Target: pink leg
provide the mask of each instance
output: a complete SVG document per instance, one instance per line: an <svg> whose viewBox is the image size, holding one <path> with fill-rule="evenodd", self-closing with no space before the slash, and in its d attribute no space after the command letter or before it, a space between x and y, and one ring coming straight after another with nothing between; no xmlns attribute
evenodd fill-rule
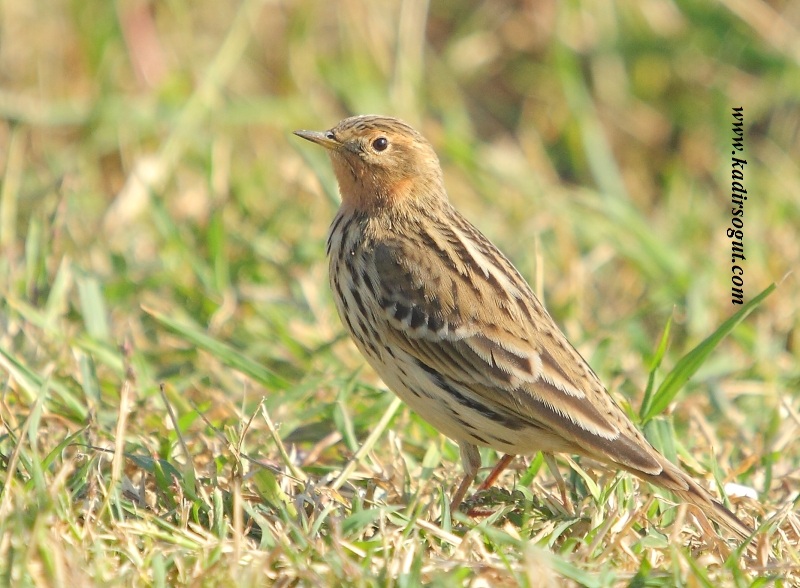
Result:
<svg viewBox="0 0 800 588"><path fill-rule="evenodd" d="M505 454L499 461L484 481L478 486L478 491L486 490L492 487L500 475L507 467L516 456L515 455Z"/></svg>
<svg viewBox="0 0 800 588"><path fill-rule="evenodd" d="M480 455L476 446L466 443L459 443L459 446L465 475L462 481L452 497L450 509L453 512L457 511L466 493L476 476L481 464Z"/></svg>

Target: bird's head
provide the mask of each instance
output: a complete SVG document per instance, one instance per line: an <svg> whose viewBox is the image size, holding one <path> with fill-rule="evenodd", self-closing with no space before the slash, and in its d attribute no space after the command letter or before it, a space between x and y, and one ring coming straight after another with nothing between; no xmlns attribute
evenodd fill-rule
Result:
<svg viewBox="0 0 800 588"><path fill-rule="evenodd" d="M327 131L295 131L296 135L322 146L328 150L339 185L343 204L368 212L403 205L411 200L446 199L442 183L442 175L438 159L430 143L409 125L395 118L372 115L363 115L345 119Z"/></svg>

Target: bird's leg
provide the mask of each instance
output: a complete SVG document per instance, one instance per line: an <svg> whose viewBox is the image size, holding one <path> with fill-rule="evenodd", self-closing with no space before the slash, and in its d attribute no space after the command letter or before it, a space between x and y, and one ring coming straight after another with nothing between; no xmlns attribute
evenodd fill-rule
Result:
<svg viewBox="0 0 800 588"><path fill-rule="evenodd" d="M505 454L498 462L484 481L479 486L476 492L479 492L491 488L501 473L505 470L509 463L513 460L515 456L510 454ZM470 516L486 516L492 513L473 508L469 513Z"/></svg>
<svg viewBox="0 0 800 588"><path fill-rule="evenodd" d="M451 501L451 512L457 511L466 493L476 476L481 464L481 458L477 446L463 442L459 442L460 451L464 472L464 477L454 494Z"/></svg>
<svg viewBox="0 0 800 588"><path fill-rule="evenodd" d="M566 485L561 475L553 454L548 452L543 452L543 457L547 465L554 477L561 496L563 506L570 514L574 514L573 507L567 496ZM499 461L484 481L478 486L478 491L488 490L494 484L499 476L506 468L514 458L515 455L505 454Z"/></svg>
<svg viewBox="0 0 800 588"><path fill-rule="evenodd" d="M555 478L557 486L560 492L563 505L570 515L574 514L574 510L571 503L567 498L566 485L561 475L553 454L548 452L543 452L543 457L549 469Z"/></svg>
<svg viewBox="0 0 800 588"><path fill-rule="evenodd" d="M516 456L509 454L505 454L497 463L485 480L478 486L478 491L486 490L492 487L500 475L507 467Z"/></svg>

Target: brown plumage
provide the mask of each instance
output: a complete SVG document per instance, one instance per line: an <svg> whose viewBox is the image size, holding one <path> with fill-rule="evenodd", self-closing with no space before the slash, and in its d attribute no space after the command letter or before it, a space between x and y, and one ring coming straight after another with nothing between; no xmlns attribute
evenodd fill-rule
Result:
<svg viewBox="0 0 800 588"><path fill-rule="evenodd" d="M457 507L481 465L477 446L488 446L511 455L560 452L584 455L630 472L647 481L670 490L744 539L753 531L651 446L613 399L587 363L571 345L511 262L448 202L441 171L434 149L415 129L397 119L377 116L350 117L326 132L296 131L297 135L327 148L340 188L342 204L332 224L327 245L330 267L330 282L340 316L362 354L394 392L438 430L459 443L466 476L453 497Z"/></svg>

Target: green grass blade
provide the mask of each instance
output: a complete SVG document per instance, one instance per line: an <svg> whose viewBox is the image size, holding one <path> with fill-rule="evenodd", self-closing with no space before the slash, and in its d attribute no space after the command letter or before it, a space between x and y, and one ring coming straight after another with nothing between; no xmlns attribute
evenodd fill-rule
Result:
<svg viewBox="0 0 800 588"><path fill-rule="evenodd" d="M657 349L650 366L647 385L640 410L640 416L641 418L648 413L652 405L653 389L656 372L660 366L667 348L672 324L673 317L670 316L665 327Z"/></svg>
<svg viewBox="0 0 800 588"><path fill-rule="evenodd" d="M144 307L144 310L159 322L182 336L191 343L213 355L216 359L252 378L271 390L283 390L289 387L289 382L284 378L261 365L230 346L209 336L199 326L176 320L156 310Z"/></svg>
<svg viewBox="0 0 800 588"><path fill-rule="evenodd" d="M776 288L776 284L773 283L745 305L735 314L727 320L713 333L678 361L674 368L667 375L654 395L646 411L643 410L642 418L645 422L664 411L687 381L693 376L720 342L726 336L741 322Z"/></svg>
<svg viewBox="0 0 800 588"><path fill-rule="evenodd" d="M80 302L80 308L89 336L102 341L109 341L111 337L107 316L107 307L100 283L96 277L87 274L79 273L76 277L77 288Z"/></svg>
<svg viewBox="0 0 800 588"><path fill-rule="evenodd" d="M0 370L4 371L17 382L28 401L32 403L37 399L45 382L45 378L35 372L20 360L15 354L0 347ZM65 384L51 377L47 382L48 388L53 391L69 411L69 417L78 420L86 419L87 408L73 392Z"/></svg>

